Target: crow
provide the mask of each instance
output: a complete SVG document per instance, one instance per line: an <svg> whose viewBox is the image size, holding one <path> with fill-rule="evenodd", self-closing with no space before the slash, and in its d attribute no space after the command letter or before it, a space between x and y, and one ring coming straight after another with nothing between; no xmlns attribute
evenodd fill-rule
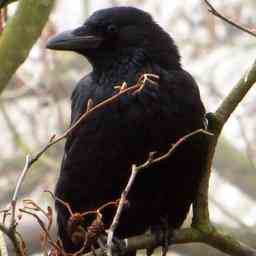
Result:
<svg viewBox="0 0 256 256"><path fill-rule="evenodd" d="M73 51L85 57L92 66L92 71L79 81L72 94L72 102L71 125L85 112L89 98L95 105L112 96L116 93L114 87L126 82L128 87L134 85L143 74L154 74L159 76L158 86L147 83L141 91L135 94L126 94L121 96L119 100L95 112L68 137L65 146L65 151L55 192L56 197L68 203L74 212L83 212L96 209L100 206L119 198L130 176L132 164L140 164L147 160L150 152L156 152L160 155L166 153L170 147L182 137L194 131L205 127L205 109L200 97L198 86L192 76L182 68L179 52L171 36L166 32L155 22L150 14L134 7L121 6L97 10L87 19L83 25L73 30L63 32L49 39L46 47L50 49ZM201 135L192 137L175 151L169 159L153 165L139 173L128 196L128 202L123 212L115 234L118 239L140 234L151 228L163 226L163 220L167 220L168 226L175 229L181 226L195 197L202 173L207 151L207 144ZM76 252L80 247L71 238L67 228L70 215L66 207L58 201L56 205L58 229L59 235L64 247L67 252ZM115 211L111 209L104 212L103 221L107 228L110 225Z"/></svg>

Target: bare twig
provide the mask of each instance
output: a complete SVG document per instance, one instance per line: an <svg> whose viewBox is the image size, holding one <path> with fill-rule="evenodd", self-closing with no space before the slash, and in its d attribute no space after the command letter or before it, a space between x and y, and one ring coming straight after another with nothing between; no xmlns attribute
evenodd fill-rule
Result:
<svg viewBox="0 0 256 256"><path fill-rule="evenodd" d="M49 228L50 224L49 223L47 227L46 228L45 224L38 215L25 209L20 209L19 208L20 212L25 213L29 215L30 215L35 218L40 226L44 232L44 234L46 237L48 242L56 249L60 251L61 251L61 249L55 242L52 238L49 232Z"/></svg>
<svg viewBox="0 0 256 256"><path fill-rule="evenodd" d="M132 93L144 86L145 81L141 85L141 81L144 81L144 75L143 74L136 84L130 87L123 89L123 86L116 94L109 98L92 107L92 102L90 98L88 102L87 103L86 109L85 111L76 122L61 135L59 136L54 135L49 141L48 144L45 145L42 150L35 155L31 160L29 164L29 168L30 168L32 164L38 160L50 147L59 142L68 136L75 130L85 121L87 120L89 116L95 112L111 104L117 100L122 96L129 93ZM156 79L158 76L151 74L151 76ZM150 74L146 74L148 80Z"/></svg>
<svg viewBox="0 0 256 256"><path fill-rule="evenodd" d="M127 194L128 194L135 179L138 172L136 165L133 165L131 175L127 184L123 192L122 193L116 213L114 217L111 225L108 232L107 243L107 255L111 256L112 255L113 239L115 230L118 225L121 214L126 201Z"/></svg>
<svg viewBox="0 0 256 256"><path fill-rule="evenodd" d="M21 255L25 255L24 249L22 244L23 244L22 239L16 231L16 224L17 226L16 217L16 206L18 195L19 192L22 184L27 173L29 168L30 157L31 156L27 155L25 165L20 175L15 188L12 199L11 204L11 223L9 228L1 224L0 226L0 230L6 235L7 235L12 242L18 255L23 256Z"/></svg>
<svg viewBox="0 0 256 256"><path fill-rule="evenodd" d="M52 209L51 207L47 207L47 211L46 211L33 201L29 199L25 199L24 201L23 199L24 207L23 209L20 209L20 211L25 210L27 211L30 210L42 213L46 218L48 221L46 228L45 226L46 232L45 229L43 235L42 240L42 246L44 253L44 255L48 255L48 252L47 243L53 244L54 243L53 240L50 235L50 230L53 222ZM43 223L43 221L40 222Z"/></svg>
<svg viewBox="0 0 256 256"><path fill-rule="evenodd" d="M213 114L208 115L208 119L209 123L208 131L214 134L214 136L209 145L209 150L206 163L205 172L200 184L198 192L197 198L193 205L193 226L197 226L197 228L205 228L212 229L209 215L208 198L209 181L210 177L213 158L215 153L215 149L218 141L219 136L225 124L238 105L252 87L256 81L256 60L254 63L246 73L234 87L229 94L221 103L217 110ZM214 15L216 15L216 11L210 3L206 0L204 0ZM222 17L224 16L218 13L218 17ZM237 27L243 31L245 30L239 27ZM228 22L232 25L234 24Z"/></svg>
<svg viewBox="0 0 256 256"><path fill-rule="evenodd" d="M204 1L208 7L208 11L214 15L215 16L228 23L234 27L235 27L240 30L253 36L256 37L256 33L251 29L245 27L240 24L239 24L231 19L226 17L217 11L213 6L208 0L204 0Z"/></svg>
<svg viewBox="0 0 256 256"><path fill-rule="evenodd" d="M12 211L13 209L12 217L12 221L11 225L14 226L15 226L15 214L16 204L18 196L19 191L26 175L28 171L30 159L31 159L30 155L27 155L25 165L23 169L16 185L12 199Z"/></svg>
<svg viewBox="0 0 256 256"><path fill-rule="evenodd" d="M22 137L22 136L18 131L16 127L16 125L12 120L10 116L3 103L0 103L0 109L2 113L8 127L8 128L12 134L15 145L18 148L23 152L26 154L30 154L32 153L32 149L27 145ZM41 159L42 162L46 165L53 168L53 167L57 167L56 163L50 157L45 154Z"/></svg>

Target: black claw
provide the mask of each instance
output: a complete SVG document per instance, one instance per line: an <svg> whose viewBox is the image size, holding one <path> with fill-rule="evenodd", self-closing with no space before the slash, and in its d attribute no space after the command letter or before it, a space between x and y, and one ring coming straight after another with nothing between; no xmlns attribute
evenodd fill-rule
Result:
<svg viewBox="0 0 256 256"><path fill-rule="evenodd" d="M167 227L164 231L163 237L164 236L162 248L162 256L166 256L170 245L173 243L173 229L172 229L169 227Z"/></svg>
<svg viewBox="0 0 256 256"><path fill-rule="evenodd" d="M151 247L152 248L147 248L146 250L146 254L147 256L151 256L154 252L155 248Z"/></svg>
<svg viewBox="0 0 256 256"><path fill-rule="evenodd" d="M113 239L114 246L113 255L118 255L116 256L125 255L125 251L126 247L124 242L121 240L115 237Z"/></svg>
<svg viewBox="0 0 256 256"><path fill-rule="evenodd" d="M174 229L172 229L169 225L168 220L165 218L164 218L160 221L163 222L159 225L158 225L151 227L151 231L155 236L156 242L156 246L152 248L148 248L147 251L147 256L149 256L153 254L154 250L157 246L161 246L162 248L162 256L166 256L169 247L173 242L173 237Z"/></svg>

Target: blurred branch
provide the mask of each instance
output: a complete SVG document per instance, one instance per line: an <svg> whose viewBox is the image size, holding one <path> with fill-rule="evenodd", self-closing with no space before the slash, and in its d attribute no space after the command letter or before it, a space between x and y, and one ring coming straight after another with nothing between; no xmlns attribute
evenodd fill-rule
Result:
<svg viewBox="0 0 256 256"><path fill-rule="evenodd" d="M5 120L9 130L13 137L13 140L16 146L18 146L23 151L29 152L30 150L29 148L23 140L22 136L19 134L15 125L12 121L6 110L6 109L3 103L0 103L0 109L4 119Z"/></svg>
<svg viewBox="0 0 256 256"><path fill-rule="evenodd" d="M5 121L13 137L13 138L15 145L16 146L25 154L32 154L32 149L27 145L22 137L18 131L16 126L11 119L3 103L0 102L0 111L1 111ZM57 168L58 166L57 162L48 155L44 155L40 160L46 165L52 168Z"/></svg>
<svg viewBox="0 0 256 256"><path fill-rule="evenodd" d="M216 170L223 180L227 181L247 195L256 201L256 197L255 184L252 180L252 167L249 161L246 153L241 151L230 142L228 138L222 137L219 139L215 154L215 159L213 165ZM242 169L242 174L241 172Z"/></svg>
<svg viewBox="0 0 256 256"><path fill-rule="evenodd" d="M32 90L28 87L26 88L20 88L14 91L14 90L7 91L7 92L5 91L3 95L1 97L1 102L10 101L8 102L16 100L20 98L28 96L31 91Z"/></svg>
<svg viewBox="0 0 256 256"><path fill-rule="evenodd" d="M239 126L241 135L243 139L245 144L247 157L250 163L252 168L255 170L256 170L256 166L254 158L254 149L252 143L248 137L246 130L246 128L243 122L243 117L239 115L240 116L237 116Z"/></svg>
<svg viewBox="0 0 256 256"><path fill-rule="evenodd" d="M210 202L214 204L218 209L219 210L227 217L232 221L236 223L241 229L242 227L244 231L245 230L253 236L255 236L256 233L251 230L250 226L248 226L239 218L234 215L224 206L217 200L212 196L210 198Z"/></svg>
<svg viewBox="0 0 256 256"><path fill-rule="evenodd" d="M8 5L13 2L16 2L18 0L0 0L0 9Z"/></svg>
<svg viewBox="0 0 256 256"><path fill-rule="evenodd" d="M234 27L235 27L240 30L253 36L256 37L256 33L251 29L246 28L246 27L241 25L229 18L228 18L217 11L211 4L208 0L204 0L204 1L208 7L208 11L212 13L215 16L228 23Z"/></svg>
<svg viewBox="0 0 256 256"><path fill-rule="evenodd" d="M35 1L31 0L20 0L18 7L14 16L10 18L4 30L1 35L0 40L0 61L1 65L0 76L0 94L7 85L8 82L19 66L24 62L28 55L32 47L40 35L42 30L48 19L49 14L53 7L55 0L39 0Z"/></svg>
<svg viewBox="0 0 256 256"><path fill-rule="evenodd" d="M8 256L7 246L2 232L0 230L0 255L3 256Z"/></svg>

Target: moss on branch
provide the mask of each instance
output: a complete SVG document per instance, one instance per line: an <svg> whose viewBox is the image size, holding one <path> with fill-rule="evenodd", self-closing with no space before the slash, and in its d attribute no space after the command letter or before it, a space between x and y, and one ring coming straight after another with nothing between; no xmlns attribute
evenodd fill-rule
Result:
<svg viewBox="0 0 256 256"><path fill-rule="evenodd" d="M10 19L7 24L0 38L0 63L1 67L0 72L0 93L4 90L13 74L14 74L20 65L24 62L28 55L32 47L40 35L44 26L48 19L51 10L52 10L55 0L20 0L16 11L14 15Z"/></svg>

